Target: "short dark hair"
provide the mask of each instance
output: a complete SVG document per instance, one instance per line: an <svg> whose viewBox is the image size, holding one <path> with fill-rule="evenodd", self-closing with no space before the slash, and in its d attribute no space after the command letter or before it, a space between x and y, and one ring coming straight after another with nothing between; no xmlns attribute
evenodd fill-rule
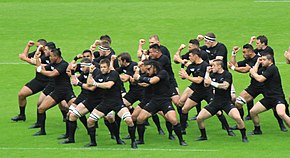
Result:
<svg viewBox="0 0 290 158"><path fill-rule="evenodd" d="M199 47L199 45L200 45L198 40L196 39L192 39L188 42Z"/></svg>
<svg viewBox="0 0 290 158"><path fill-rule="evenodd" d="M46 46L51 50L55 49L56 47L55 43L53 42L50 42L46 43L45 47Z"/></svg>
<svg viewBox="0 0 290 158"><path fill-rule="evenodd" d="M117 56L117 58L121 58L122 61L126 60L126 62L131 62L132 60L130 54L127 52L123 52Z"/></svg>
<svg viewBox="0 0 290 158"><path fill-rule="evenodd" d="M104 59L100 60L100 64L99 62L100 66L102 64L106 64L109 68L110 64L110 60L108 59Z"/></svg>
<svg viewBox="0 0 290 158"><path fill-rule="evenodd" d="M261 35L257 37L257 40L260 40L260 42L266 44L264 45L268 45L268 40L266 36L265 35Z"/></svg>
<svg viewBox="0 0 290 158"><path fill-rule="evenodd" d="M111 44L112 41L109 35L102 35L100 38L100 40L105 40L109 42Z"/></svg>
<svg viewBox="0 0 290 158"><path fill-rule="evenodd" d="M215 34L212 32L208 32L208 34L207 32L205 36L207 36L211 38L216 38Z"/></svg>
<svg viewBox="0 0 290 158"><path fill-rule="evenodd" d="M87 50L84 50L82 54L86 53L90 53L92 56L92 54L91 50L85 49Z"/></svg>
<svg viewBox="0 0 290 158"><path fill-rule="evenodd" d="M38 42L42 45L46 45L47 43L48 42L44 39L40 39L36 42Z"/></svg>
<svg viewBox="0 0 290 158"><path fill-rule="evenodd" d="M62 57L61 54L60 48L55 48L54 50L53 48L51 52L56 56L61 57Z"/></svg>
<svg viewBox="0 0 290 158"><path fill-rule="evenodd" d="M162 70L160 65L159 62L158 62L154 60L150 60L143 63L145 64L143 65L148 66L149 65L155 68L156 68L157 73L160 73L158 72Z"/></svg>
<svg viewBox="0 0 290 158"><path fill-rule="evenodd" d="M87 58L83 58L81 61L81 63L91 63L91 60Z"/></svg>
<svg viewBox="0 0 290 158"><path fill-rule="evenodd" d="M153 44L149 46L149 49L156 49L160 51L160 46L157 44Z"/></svg>
<svg viewBox="0 0 290 158"><path fill-rule="evenodd" d="M201 57L201 51L199 49L195 48L189 51L189 53L193 55L198 55L196 56Z"/></svg>
<svg viewBox="0 0 290 158"><path fill-rule="evenodd" d="M221 59L215 59L212 61L218 64L216 65L220 65L223 69L224 65L223 60Z"/></svg>
<svg viewBox="0 0 290 158"><path fill-rule="evenodd" d="M102 40L101 42L101 46L105 48L110 48L110 42L106 40Z"/></svg>
<svg viewBox="0 0 290 158"><path fill-rule="evenodd" d="M254 51L254 49L252 45L250 44L245 44L243 47L243 49L247 49L251 51Z"/></svg>
<svg viewBox="0 0 290 158"><path fill-rule="evenodd" d="M264 56L267 58L267 59L272 61L273 63L273 56L271 54L267 53L265 54L261 55Z"/></svg>

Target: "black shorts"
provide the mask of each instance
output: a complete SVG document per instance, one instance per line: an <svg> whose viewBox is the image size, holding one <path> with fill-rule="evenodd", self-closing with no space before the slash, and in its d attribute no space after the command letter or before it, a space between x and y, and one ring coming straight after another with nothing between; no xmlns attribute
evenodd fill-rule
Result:
<svg viewBox="0 0 290 158"><path fill-rule="evenodd" d="M141 101L143 97L143 93L142 92L144 91L135 91L129 90L128 93L126 93L124 97L128 102L132 104L139 100L140 101Z"/></svg>
<svg viewBox="0 0 290 158"><path fill-rule="evenodd" d="M230 111L231 110L236 107L229 101L229 102L218 103L220 102L213 102L215 101L212 102L206 106L204 108L210 113L211 113L212 116L216 114L219 110L223 110L228 114Z"/></svg>
<svg viewBox="0 0 290 158"><path fill-rule="evenodd" d="M151 100L149 103L145 105L143 109L152 114L152 115L158 112L158 111L162 111L164 114L164 116L167 112L172 110L175 111L174 107L172 106L171 99L165 99L161 100Z"/></svg>
<svg viewBox="0 0 290 158"><path fill-rule="evenodd" d="M199 103L203 100L205 100L208 104L212 101L213 97L213 95L212 91L205 91L201 92L197 91L194 91L189 97L191 100L197 103Z"/></svg>
<svg viewBox="0 0 290 158"><path fill-rule="evenodd" d="M245 90L246 92L254 98L256 98L258 95L263 94L263 87L253 86L255 85L250 84Z"/></svg>
<svg viewBox="0 0 290 158"><path fill-rule="evenodd" d="M140 102L138 106L143 109L146 105L147 104L149 103L151 99L147 98L143 98L141 102Z"/></svg>
<svg viewBox="0 0 290 158"><path fill-rule="evenodd" d="M82 104L84 104L84 106L89 110L87 111L92 112L96 106L100 104L102 100L100 99L87 99L83 101Z"/></svg>
<svg viewBox="0 0 290 158"><path fill-rule="evenodd" d="M45 94L43 95L47 95L46 96L50 94L50 93L54 91L54 86L52 84L48 84L44 89L42 92Z"/></svg>
<svg viewBox="0 0 290 158"><path fill-rule="evenodd" d="M81 91L81 92L77 97L74 102L74 104L78 105L80 103L87 99L87 92Z"/></svg>
<svg viewBox="0 0 290 158"><path fill-rule="evenodd" d="M47 86L48 82L41 81L34 78L35 79L33 79L24 85L27 87L30 89L31 89L32 93L35 94L41 91Z"/></svg>
<svg viewBox="0 0 290 158"><path fill-rule="evenodd" d="M178 88L176 84L172 83L170 83L170 95L171 97L176 95L180 95L179 94L177 90L177 88Z"/></svg>
<svg viewBox="0 0 290 158"><path fill-rule="evenodd" d="M109 112L113 111L111 110L115 111L116 115L123 107L124 109L125 105L121 103L119 104L115 104L113 105L107 104L103 102L100 103L100 104L95 107L95 109L103 113L104 113L105 117Z"/></svg>
<svg viewBox="0 0 290 158"><path fill-rule="evenodd" d="M277 104L284 104L286 108L288 105L284 98L264 98L259 101L267 110L268 110L272 108L276 108Z"/></svg>
<svg viewBox="0 0 290 158"><path fill-rule="evenodd" d="M55 101L57 103L62 102L60 101L64 100L68 103L71 99L75 98L75 96L74 92L70 89L55 89L54 91L49 94Z"/></svg>

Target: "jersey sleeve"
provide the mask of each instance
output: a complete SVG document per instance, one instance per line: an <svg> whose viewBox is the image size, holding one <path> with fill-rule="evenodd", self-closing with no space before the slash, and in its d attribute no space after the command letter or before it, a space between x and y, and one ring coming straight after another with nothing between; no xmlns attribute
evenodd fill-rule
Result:
<svg viewBox="0 0 290 158"><path fill-rule="evenodd" d="M160 79L160 80L164 80L168 78L168 74L165 70L161 70L158 74L157 77L161 78Z"/></svg>
<svg viewBox="0 0 290 158"><path fill-rule="evenodd" d="M245 67L247 63L246 64L246 60L241 61L237 62L238 67Z"/></svg>
<svg viewBox="0 0 290 158"><path fill-rule="evenodd" d="M110 73L107 80L106 81L106 82L110 81L117 82L117 81L119 77L119 76L118 72L114 71Z"/></svg>
<svg viewBox="0 0 290 158"><path fill-rule="evenodd" d="M217 55L215 56L221 56L225 58L227 57L227 51L226 47L222 44L219 48L217 52Z"/></svg>
<svg viewBox="0 0 290 158"><path fill-rule="evenodd" d="M224 81L229 82L227 83L232 84L232 77L231 73L227 72L229 73L226 73L224 77ZM230 86L229 88L231 88Z"/></svg>

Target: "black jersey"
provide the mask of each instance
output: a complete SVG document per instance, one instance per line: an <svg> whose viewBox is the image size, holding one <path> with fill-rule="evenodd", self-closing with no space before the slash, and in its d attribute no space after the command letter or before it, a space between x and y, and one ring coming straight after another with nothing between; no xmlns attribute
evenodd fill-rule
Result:
<svg viewBox="0 0 290 158"><path fill-rule="evenodd" d="M165 46L161 45L160 44L160 49L163 55L167 56L170 61L171 59L170 52L169 51Z"/></svg>
<svg viewBox="0 0 290 158"><path fill-rule="evenodd" d="M156 76L160 78L160 81L158 83L150 85L152 92L152 99L170 99L170 87L169 76L167 72L168 71L162 70L156 75Z"/></svg>
<svg viewBox="0 0 290 158"><path fill-rule="evenodd" d="M168 57L162 54L159 58L153 59L151 59L157 61L160 65L162 69L166 70L169 76L169 80L172 82L176 82L174 75L174 72L173 72L171 63Z"/></svg>
<svg viewBox="0 0 290 158"><path fill-rule="evenodd" d="M122 102L121 90L122 86L122 82L117 71L111 70L110 72L106 74L102 74L97 76L97 80L95 80L95 81L100 83L112 81L114 82L114 85L109 89L103 89L103 100L104 104L112 105L116 105L116 104L120 105L124 102Z"/></svg>
<svg viewBox="0 0 290 158"><path fill-rule="evenodd" d="M264 82L264 90L263 90L265 98L282 98L280 97L284 98L284 94L282 86L280 74L278 68L273 63L272 65L268 67L263 71L262 70L262 75L267 79Z"/></svg>
<svg viewBox="0 0 290 158"><path fill-rule="evenodd" d="M45 76L40 73L36 72L35 77L35 79L45 82L48 82L49 80L49 78ZM41 53L40 60L41 60L41 64L48 64L50 63L49 56L45 56L44 52L42 55ZM36 52L37 51L34 51L28 54L28 58L33 58Z"/></svg>
<svg viewBox="0 0 290 158"><path fill-rule="evenodd" d="M207 52L203 50L200 50L201 54L201 58L208 63L209 63L209 58ZM184 59L189 60L189 52L188 52L180 57L182 58L180 59Z"/></svg>
<svg viewBox="0 0 290 158"><path fill-rule="evenodd" d="M95 63L101 63L99 62L103 59L109 59L107 60L111 61L111 56L115 54L110 53L108 56L99 56L99 57L94 59L93 62L94 65L98 65ZM114 67L115 69L119 67L118 60L115 60L114 63Z"/></svg>
<svg viewBox="0 0 290 158"><path fill-rule="evenodd" d="M54 78L54 83L55 89L72 89L71 82L70 84L70 79L66 72L66 71L68 64L66 61L63 60L59 63L54 63L50 64L47 66L50 70L54 70L55 68L59 73L59 75L52 78Z"/></svg>
<svg viewBox="0 0 290 158"><path fill-rule="evenodd" d="M273 63L275 64L274 55L274 50L269 46L268 46L264 49L255 49L254 51L258 56L262 56L268 54L272 55L273 59Z"/></svg>
<svg viewBox="0 0 290 158"><path fill-rule="evenodd" d="M231 101L231 90L232 80L232 76L230 72L228 71L223 71L223 73L213 73L210 75L211 79L213 82L222 83L225 81L229 83L229 87L225 90L224 89L214 88L214 94L213 101L218 102L227 102Z"/></svg>
<svg viewBox="0 0 290 158"><path fill-rule="evenodd" d="M207 68L208 64L208 63L204 61L201 63L197 64L193 63L188 66L186 70L186 71L188 75L192 75L194 77L199 77L199 76L204 78ZM205 87L204 85L204 81L203 80L200 84L192 82L190 86L192 90L200 92L206 91L210 89L209 87Z"/></svg>
<svg viewBox="0 0 290 158"><path fill-rule="evenodd" d="M251 68L254 67L255 63L256 65L257 60L259 57L260 56L256 55L252 58L246 59L242 61L240 61L236 64L238 64L238 67L246 67L244 66L249 65ZM256 86L261 87L265 84L257 81L250 75L251 79L251 81L250 81L252 85ZM261 65L258 70L258 74L261 74Z"/></svg>
<svg viewBox="0 0 290 158"><path fill-rule="evenodd" d="M83 83L87 83L87 80L89 73L81 72L79 76L78 75L78 80ZM82 93L86 93L87 95L88 92L89 91L83 88L82 89Z"/></svg>
<svg viewBox="0 0 290 158"><path fill-rule="evenodd" d="M208 54L209 60L217 59L215 58L218 56L222 56L223 58L224 70L228 70L227 65L227 52L228 54L226 46L222 43L218 42L216 46L208 48L204 45L205 46L200 47L200 49L206 51Z"/></svg>
<svg viewBox="0 0 290 158"><path fill-rule="evenodd" d="M88 91L88 100L101 100L103 97L103 89L97 87L94 91ZM99 68L97 68L93 71L92 75L93 79L97 82L99 82L98 80L102 78L101 76L102 76L101 72Z"/></svg>
<svg viewBox="0 0 290 158"><path fill-rule="evenodd" d="M135 66L139 66L138 65L137 63L132 61L128 66L124 67L120 66L122 67L116 68L116 71L120 74L124 73L125 74L129 75L129 76L133 77L134 73L135 73L134 68ZM141 90L142 88L136 83L131 83L131 81L129 86L130 90Z"/></svg>

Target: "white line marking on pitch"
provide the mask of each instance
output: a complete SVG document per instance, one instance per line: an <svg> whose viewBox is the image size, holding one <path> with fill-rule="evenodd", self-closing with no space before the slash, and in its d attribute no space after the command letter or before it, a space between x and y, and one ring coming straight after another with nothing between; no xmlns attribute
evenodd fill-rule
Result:
<svg viewBox="0 0 290 158"><path fill-rule="evenodd" d="M285 2L288 3L286 2L290 2L289 0L284 1L282 0L276 0L278 1L272 0L263 0L259 1L261 0L257 0L253 2L269 3L279 3L283 2L281 3Z"/></svg>
<svg viewBox="0 0 290 158"><path fill-rule="evenodd" d="M140 148L136 149L126 148L91 148L14 148L4 147L0 147L0 150L77 150L75 151L84 150L91 150L108 151L166 151L189 152L216 152L219 150L203 149L171 149L153 148Z"/></svg>

